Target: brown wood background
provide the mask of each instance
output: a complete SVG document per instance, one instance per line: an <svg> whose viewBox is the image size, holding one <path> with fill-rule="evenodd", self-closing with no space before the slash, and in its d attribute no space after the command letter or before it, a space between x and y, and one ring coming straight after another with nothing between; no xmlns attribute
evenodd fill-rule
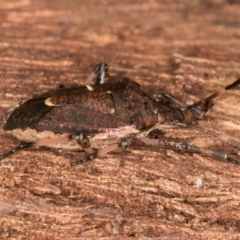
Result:
<svg viewBox="0 0 240 240"><path fill-rule="evenodd" d="M199 0L167 1L147 0L132 1L128 0L118 1L109 0L95 1L59 0L53 1L41 0L2 0L0 4L0 115L1 121L17 103L33 95L57 87L60 83L69 86L76 84L83 84L94 65L99 62L107 62L110 68L111 80L114 81L126 76L140 83L148 93L169 92L185 102L197 100L230 83L240 76L240 5L238 0ZM196 154L180 154L173 151L156 147L147 147L136 141L127 152L113 153L84 165L71 168L69 162L82 156L78 153L31 149L19 152L0 162L0 239L125 239L129 238L146 239L174 240L185 239L240 239L240 167ZM237 88L216 99L213 109L206 119L195 124L225 133L240 141L240 115L239 106L240 94ZM240 154L240 149L230 147L217 139L192 130L183 129L167 130L163 137L176 137L187 142ZM16 145L19 141L0 130L0 154ZM202 186L196 185L201 180Z"/></svg>

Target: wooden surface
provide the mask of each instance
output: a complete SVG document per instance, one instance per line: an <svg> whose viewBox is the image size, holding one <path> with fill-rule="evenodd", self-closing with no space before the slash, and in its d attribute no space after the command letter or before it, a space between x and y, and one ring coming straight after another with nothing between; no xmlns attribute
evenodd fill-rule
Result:
<svg viewBox="0 0 240 240"><path fill-rule="evenodd" d="M26 0L10 1L5 0L0 2L0 72L1 76L0 101L0 116L2 120L17 103L33 95L57 87L60 83L69 86L76 84L83 84L95 64L99 62L107 62L110 68L111 82L126 76L138 82L148 93L168 92L186 102L196 101L239 78L240 74L240 1L209 0L201 1L159 1L155 0L141 1L75 1L71 0L41 1ZM195 154L181 154L171 150L149 147L135 141L127 152L113 153L84 165L71 168L69 162L83 157L81 153L65 152L43 149L31 149L19 152L0 162L0 239L125 239L129 238L146 239L240 239L240 166ZM239 103L240 95L238 87L215 100L212 110L205 120L194 123L218 132L224 132L240 142L240 118ZM183 129L165 131L164 138L176 137L189 143L227 151L231 153L240 154L240 150L207 135L196 131ZM0 130L0 154L17 145L19 141Z"/></svg>

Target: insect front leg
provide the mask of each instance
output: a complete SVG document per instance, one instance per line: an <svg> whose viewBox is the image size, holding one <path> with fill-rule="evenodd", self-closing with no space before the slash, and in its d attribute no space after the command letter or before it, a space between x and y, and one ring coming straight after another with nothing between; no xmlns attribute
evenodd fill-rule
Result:
<svg viewBox="0 0 240 240"><path fill-rule="evenodd" d="M156 139L142 138L141 141L148 145L159 146L163 147L164 148L169 148L178 151L186 152L191 153L199 153L204 155L207 156L219 159L220 160L226 160L229 162L236 164L240 164L240 162L236 160L231 157L225 152L216 150L212 150L207 148L201 148L197 146L188 144L188 143L180 141L178 141L174 139L169 140L165 139L164 140Z"/></svg>

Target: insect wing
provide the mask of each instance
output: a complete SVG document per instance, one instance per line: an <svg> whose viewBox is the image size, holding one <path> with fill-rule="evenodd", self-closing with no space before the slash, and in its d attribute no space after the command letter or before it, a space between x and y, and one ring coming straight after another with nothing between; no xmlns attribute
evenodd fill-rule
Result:
<svg viewBox="0 0 240 240"><path fill-rule="evenodd" d="M49 106L45 104L45 100L51 96L56 96L64 94L68 94L73 91L79 91L79 89L62 89L58 88L37 96L38 97L31 98L26 101L12 111L7 117L4 122L3 130L11 130L19 128L24 128L33 126L36 123L50 111L53 107L54 106Z"/></svg>
<svg viewBox="0 0 240 240"><path fill-rule="evenodd" d="M75 134L81 132L87 135L92 134L103 131L107 129L113 128L117 128L126 125L119 116L109 113L105 113L101 111L97 111L72 104L66 104L64 105L56 106L38 122L35 124L34 129L41 131L51 131L57 133L66 133Z"/></svg>
<svg viewBox="0 0 240 240"><path fill-rule="evenodd" d="M110 84L106 84L102 85L89 85L83 86L77 89L72 89L72 91L64 91L63 94L57 94L52 96L47 100L46 101L50 104L48 105L59 106L64 106L69 105L76 106L91 110L95 112L98 112L106 114L113 114L115 110L115 105L114 105L111 93L111 89L112 85Z"/></svg>
<svg viewBox="0 0 240 240"><path fill-rule="evenodd" d="M5 121L3 129L6 130L12 130L18 128L23 128L31 126L37 122L52 109L44 103L45 98L33 98L28 100L15 109L13 112L8 115Z"/></svg>

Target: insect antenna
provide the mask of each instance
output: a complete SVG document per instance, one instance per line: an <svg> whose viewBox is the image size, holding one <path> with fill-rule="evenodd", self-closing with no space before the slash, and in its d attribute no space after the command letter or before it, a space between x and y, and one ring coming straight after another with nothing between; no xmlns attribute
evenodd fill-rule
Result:
<svg viewBox="0 0 240 240"><path fill-rule="evenodd" d="M208 106L210 101L223 94L228 90L232 89L236 87L240 84L240 78L238 79L224 88L222 88L209 96L191 105L189 105L185 108L188 110L192 112L196 115L200 117L201 118L208 112L209 108ZM200 106L198 105L202 105L203 106L203 110L200 110L195 107Z"/></svg>
<svg viewBox="0 0 240 240"><path fill-rule="evenodd" d="M160 94L156 96L155 96L157 101L159 101L161 99L169 100L174 103L180 106L182 111L186 110L185 109L192 112L195 116L201 119L206 115L209 110L209 105L210 101L223 94L228 90L232 89L236 87L240 84L240 78L238 79L224 88L222 88L209 96L191 105L187 105L180 101L176 98L173 96L169 94ZM202 107L201 109L196 108L199 106L203 106Z"/></svg>

